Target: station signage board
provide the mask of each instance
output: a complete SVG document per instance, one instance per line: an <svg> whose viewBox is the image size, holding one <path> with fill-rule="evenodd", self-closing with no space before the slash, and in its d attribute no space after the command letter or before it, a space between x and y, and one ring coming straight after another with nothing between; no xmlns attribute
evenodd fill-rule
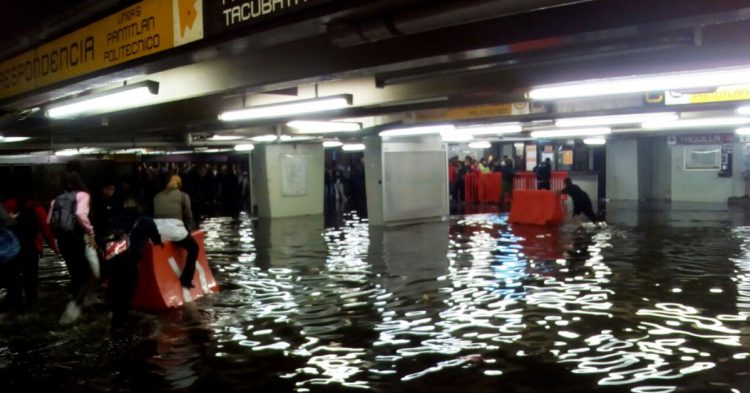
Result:
<svg viewBox="0 0 750 393"><path fill-rule="evenodd" d="M734 85L732 86L721 86L715 89L708 91L689 92L671 91L666 91L664 97L664 103L667 105L683 105L728 102L750 100L750 85Z"/></svg>
<svg viewBox="0 0 750 393"><path fill-rule="evenodd" d="M200 0L144 0L82 28L0 63L0 99L10 97L98 71L170 49L203 38L202 4Z"/></svg>
<svg viewBox="0 0 750 393"><path fill-rule="evenodd" d="M210 36L217 35L227 32L244 29L261 22L299 11L314 6L334 1L332 0L203 0L206 34Z"/></svg>
<svg viewBox="0 0 750 393"><path fill-rule="evenodd" d="M706 145L729 144L734 143L736 138L734 134L692 134L690 135L685 135L671 136L667 139L669 144L678 145Z"/></svg>
<svg viewBox="0 0 750 393"><path fill-rule="evenodd" d="M440 109L417 112L415 115L416 120L422 122L433 122L446 121L465 120L522 115L539 112L528 102L519 102L517 103L512 103L494 104Z"/></svg>

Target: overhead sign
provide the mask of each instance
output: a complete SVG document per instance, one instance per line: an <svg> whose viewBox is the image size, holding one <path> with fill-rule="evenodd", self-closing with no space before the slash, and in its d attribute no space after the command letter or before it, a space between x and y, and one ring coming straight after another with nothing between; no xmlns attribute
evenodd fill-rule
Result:
<svg viewBox="0 0 750 393"><path fill-rule="evenodd" d="M150 55L203 38L202 0L145 0L85 27L0 63L0 99L28 92L46 86L98 71Z"/></svg>
<svg viewBox="0 0 750 393"><path fill-rule="evenodd" d="M263 21L298 11L313 6L334 1L332 0L203 0L206 20L206 27L207 35L214 35L247 27Z"/></svg>
<svg viewBox="0 0 750 393"><path fill-rule="evenodd" d="M524 115L532 112L529 102L521 102L515 103L497 104L441 109L418 112L415 116L417 121L427 122L477 119L518 115Z"/></svg>
<svg viewBox="0 0 750 393"><path fill-rule="evenodd" d="M697 104L712 103L750 100L750 85L735 85L733 86L722 86L717 88L713 91L707 92L684 93L675 91L669 91L665 92L665 105L682 105Z"/></svg>
<svg viewBox="0 0 750 393"><path fill-rule="evenodd" d="M687 135L671 136L667 139L669 144L689 145L705 145L728 144L735 143L735 134L695 134L693 135Z"/></svg>

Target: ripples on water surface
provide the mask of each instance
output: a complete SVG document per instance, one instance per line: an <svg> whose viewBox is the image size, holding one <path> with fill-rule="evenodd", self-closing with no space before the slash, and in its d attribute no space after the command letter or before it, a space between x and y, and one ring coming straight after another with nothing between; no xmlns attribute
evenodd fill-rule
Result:
<svg viewBox="0 0 750 393"><path fill-rule="evenodd" d="M750 338L747 318L750 314L750 228L611 227L604 229L509 227L501 215L483 215L454 218L448 222L387 229L374 228L350 214L338 226L324 228L322 218L232 222L223 218L205 222L208 255L223 292L190 306L159 316L142 315L130 336L111 339L105 307L94 305L83 322L68 330L54 324L64 305L64 265L53 259L43 261L41 291L43 302L39 316L4 317L0 325L0 375L5 391L42 390L75 391L246 391L531 392L747 392L750 387Z"/></svg>

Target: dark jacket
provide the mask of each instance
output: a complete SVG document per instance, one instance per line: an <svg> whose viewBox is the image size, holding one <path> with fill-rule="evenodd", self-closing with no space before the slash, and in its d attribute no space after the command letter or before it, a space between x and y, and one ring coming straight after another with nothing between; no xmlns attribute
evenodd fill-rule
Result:
<svg viewBox="0 0 750 393"><path fill-rule="evenodd" d="M546 163L542 163L535 168L534 169L535 174L536 172L536 177L538 181L540 181L549 182L551 178L551 166L549 165L545 162Z"/></svg>
<svg viewBox="0 0 750 393"><path fill-rule="evenodd" d="M570 184L565 187L561 192L570 196L573 202L574 206L581 207L590 206L592 203L587 193L583 191L580 187L574 184Z"/></svg>
<svg viewBox="0 0 750 393"><path fill-rule="evenodd" d="M152 218L144 215L136 208L124 208L112 221L112 225L113 235L124 234L128 234L130 238L130 251L136 261L141 259L146 242L150 239L153 243L158 245L162 244L161 237Z"/></svg>

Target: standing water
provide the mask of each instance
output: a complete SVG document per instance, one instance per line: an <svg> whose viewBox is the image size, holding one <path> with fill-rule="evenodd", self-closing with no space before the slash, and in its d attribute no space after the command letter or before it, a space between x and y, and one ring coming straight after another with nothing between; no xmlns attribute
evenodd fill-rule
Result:
<svg viewBox="0 0 750 393"><path fill-rule="evenodd" d="M509 226L503 214L456 217L445 222L393 228L372 228L353 214L326 228L322 217L264 221L213 219L203 223L209 260L223 292L162 315L138 314L127 335L111 337L106 306L98 302L88 308L82 320L72 327L59 327L56 322L66 303L67 276L62 260L49 256L42 260L39 309L20 315L0 314L0 391L128 392L175 391L341 392L346 391L408 392L701 392L747 392L750 388L750 228L737 225L680 225L666 219L596 230L572 227L546 228Z"/></svg>

